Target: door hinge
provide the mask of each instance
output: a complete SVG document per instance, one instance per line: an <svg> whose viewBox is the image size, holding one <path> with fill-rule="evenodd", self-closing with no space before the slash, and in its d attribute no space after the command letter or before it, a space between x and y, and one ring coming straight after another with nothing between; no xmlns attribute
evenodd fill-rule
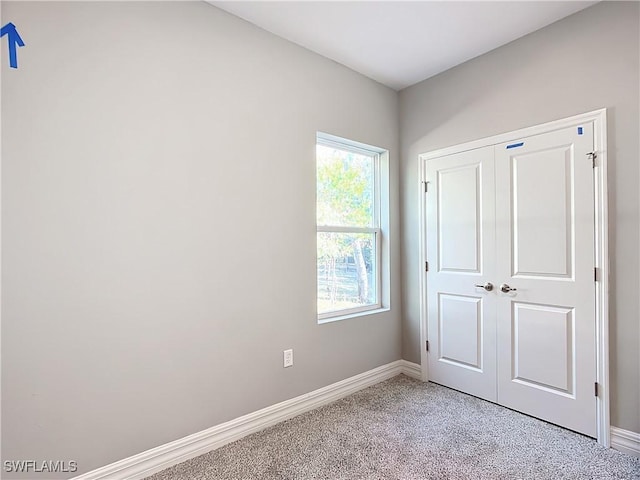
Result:
<svg viewBox="0 0 640 480"><path fill-rule="evenodd" d="M596 281L596 283L599 279L598 272L598 268L596 267L594 267L594 281Z"/></svg>
<svg viewBox="0 0 640 480"><path fill-rule="evenodd" d="M595 168L596 166L597 153L598 152L595 151L587 153L587 155L592 161L592 167Z"/></svg>
<svg viewBox="0 0 640 480"><path fill-rule="evenodd" d="M429 352L429 342L427 339L426 344L426 351Z"/></svg>
<svg viewBox="0 0 640 480"><path fill-rule="evenodd" d="M425 262L425 271L428 272L429 270L429 266L428 262Z"/></svg>
<svg viewBox="0 0 640 480"><path fill-rule="evenodd" d="M598 383L596 381L594 384L594 393L596 397L598 397L599 391Z"/></svg>
<svg viewBox="0 0 640 480"><path fill-rule="evenodd" d="M427 193L428 191L428 186L429 182L427 181L423 181L424 187L424 192Z"/></svg>

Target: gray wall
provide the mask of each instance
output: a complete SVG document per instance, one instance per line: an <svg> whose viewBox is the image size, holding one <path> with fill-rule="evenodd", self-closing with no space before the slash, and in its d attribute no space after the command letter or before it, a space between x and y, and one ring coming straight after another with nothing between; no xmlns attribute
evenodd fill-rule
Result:
<svg viewBox="0 0 640 480"><path fill-rule="evenodd" d="M18 51L19 70L2 67L2 459L76 460L84 472L401 358L399 268L391 270L392 309L386 313L322 325L316 324L315 235L315 134L319 130L391 150L391 265L399 266L397 92L201 2L2 3L2 21L16 24L27 46ZM282 369L282 350L295 349L295 367Z"/></svg>
<svg viewBox="0 0 640 480"><path fill-rule="evenodd" d="M404 90L400 93L402 250L403 282L403 358L415 362L420 360L419 330L418 197L418 168L417 157L420 153L605 107L609 109L608 123L611 287L610 328L612 425L640 432L640 414L639 249L639 117L640 89L639 66L639 3L603 2L514 42Z"/></svg>

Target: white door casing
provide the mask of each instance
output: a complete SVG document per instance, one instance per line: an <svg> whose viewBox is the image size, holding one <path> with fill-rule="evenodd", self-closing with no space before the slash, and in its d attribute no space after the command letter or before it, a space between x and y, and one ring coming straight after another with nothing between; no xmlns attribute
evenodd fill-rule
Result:
<svg viewBox="0 0 640 480"><path fill-rule="evenodd" d="M598 438L599 443L609 447L608 372L608 265L606 179L606 109L596 111L420 155L421 180L429 182L427 194L421 193L421 266L429 259L429 273L421 269L421 339L430 341L430 352L422 351L421 362L424 380L432 380L505 405ZM470 271L469 240L462 241L460 263L456 266L445 253L433 263L432 253L437 246L431 235L439 225L432 216L442 210L441 216L456 213L445 191L457 188L446 181L457 175L464 185L464 167L479 164L480 180L493 168L489 155L495 163L495 199L487 198L491 181L477 193L466 187L462 196L469 208L474 206L470 199L482 200L474 208L480 219L477 272ZM460 347L472 344L473 333L451 327L454 312L463 319L457 327L473 325L474 312L485 330L475 338L483 353L449 346L447 340L461 338ZM492 241L485 225L491 216L486 207L493 202L496 208L495 268L484 263L493 255L485 249ZM488 377L492 362L487 334L492 328L496 334L494 366L496 370L495 394L491 393L492 381L479 386L477 378ZM441 228L436 238L454 234L470 236L472 214L465 211L467 228ZM475 274L473 285L492 281L495 290L488 292L468 285ZM503 282L518 290L508 293L498 291ZM597 155L593 168L587 154L592 151ZM459 269L464 262L469 263L455 277L451 267ZM447 277L460 279L458 286L448 283ZM432 205L440 196L442 188L443 206ZM497 322L492 324L490 313L493 308ZM594 283L594 266L598 268L598 281ZM598 397L594 396L594 382L598 382ZM542 141L553 146L545 152ZM473 366L474 355L482 361ZM440 271L448 263L450 272ZM464 202L458 202L456 208L464 208Z"/></svg>

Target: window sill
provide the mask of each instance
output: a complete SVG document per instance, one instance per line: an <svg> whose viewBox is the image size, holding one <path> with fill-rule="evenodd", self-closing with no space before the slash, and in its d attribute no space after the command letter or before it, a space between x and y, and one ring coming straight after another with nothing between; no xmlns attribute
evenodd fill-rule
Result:
<svg viewBox="0 0 640 480"><path fill-rule="evenodd" d="M350 313L351 314L340 315L333 317L318 319L318 324L322 324L331 323L348 319L378 314L387 312L391 311L389 307L380 307L382 308L377 308L360 312Z"/></svg>

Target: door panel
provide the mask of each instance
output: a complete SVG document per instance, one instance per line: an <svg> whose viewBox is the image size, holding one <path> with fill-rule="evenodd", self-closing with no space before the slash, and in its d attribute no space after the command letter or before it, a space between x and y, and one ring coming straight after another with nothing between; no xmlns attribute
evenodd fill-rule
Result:
<svg viewBox="0 0 640 480"><path fill-rule="evenodd" d="M431 267L427 274L428 289L427 302L430 345L429 366L430 380L492 401L496 400L495 333L496 295L474 285L481 285L495 277L495 208L493 147L489 147L427 161L427 178L429 185L426 197L427 229L427 259Z"/></svg>
<svg viewBox="0 0 640 480"><path fill-rule="evenodd" d="M456 365L481 371L482 345L482 298L445 294L440 294L438 310L439 317L438 344L440 355L440 360Z"/></svg>
<svg viewBox="0 0 640 480"><path fill-rule="evenodd" d="M518 148L508 148L508 144L496 145L496 214L497 278L517 290L505 293L498 290L497 317L498 403L591 436L596 435L596 401L594 387L596 369L595 339L594 228L593 174L591 162L587 154L593 150L593 125L584 125L581 136L574 127L526 138Z"/></svg>
<svg viewBox="0 0 640 480"><path fill-rule="evenodd" d="M573 247L572 229L573 195L572 189L573 169L573 158L571 146L562 146L529 153L514 153L511 159L511 192L513 204L512 220L513 264L512 276L564 277L570 279L573 275L572 261Z"/></svg>
<svg viewBox="0 0 640 480"><path fill-rule="evenodd" d="M535 388L549 389L571 395L574 391L575 371L573 359L574 355L574 309L570 308L518 303L513 301L511 361L513 368L513 380ZM539 345L545 345L544 355L540 355Z"/></svg>
<svg viewBox="0 0 640 480"><path fill-rule="evenodd" d="M438 210L437 214L438 222L438 271L479 273L481 269L479 262L481 255L479 251L481 243L480 212L482 202L480 184L481 169L479 163L471 163L460 167L443 169L437 172Z"/></svg>

